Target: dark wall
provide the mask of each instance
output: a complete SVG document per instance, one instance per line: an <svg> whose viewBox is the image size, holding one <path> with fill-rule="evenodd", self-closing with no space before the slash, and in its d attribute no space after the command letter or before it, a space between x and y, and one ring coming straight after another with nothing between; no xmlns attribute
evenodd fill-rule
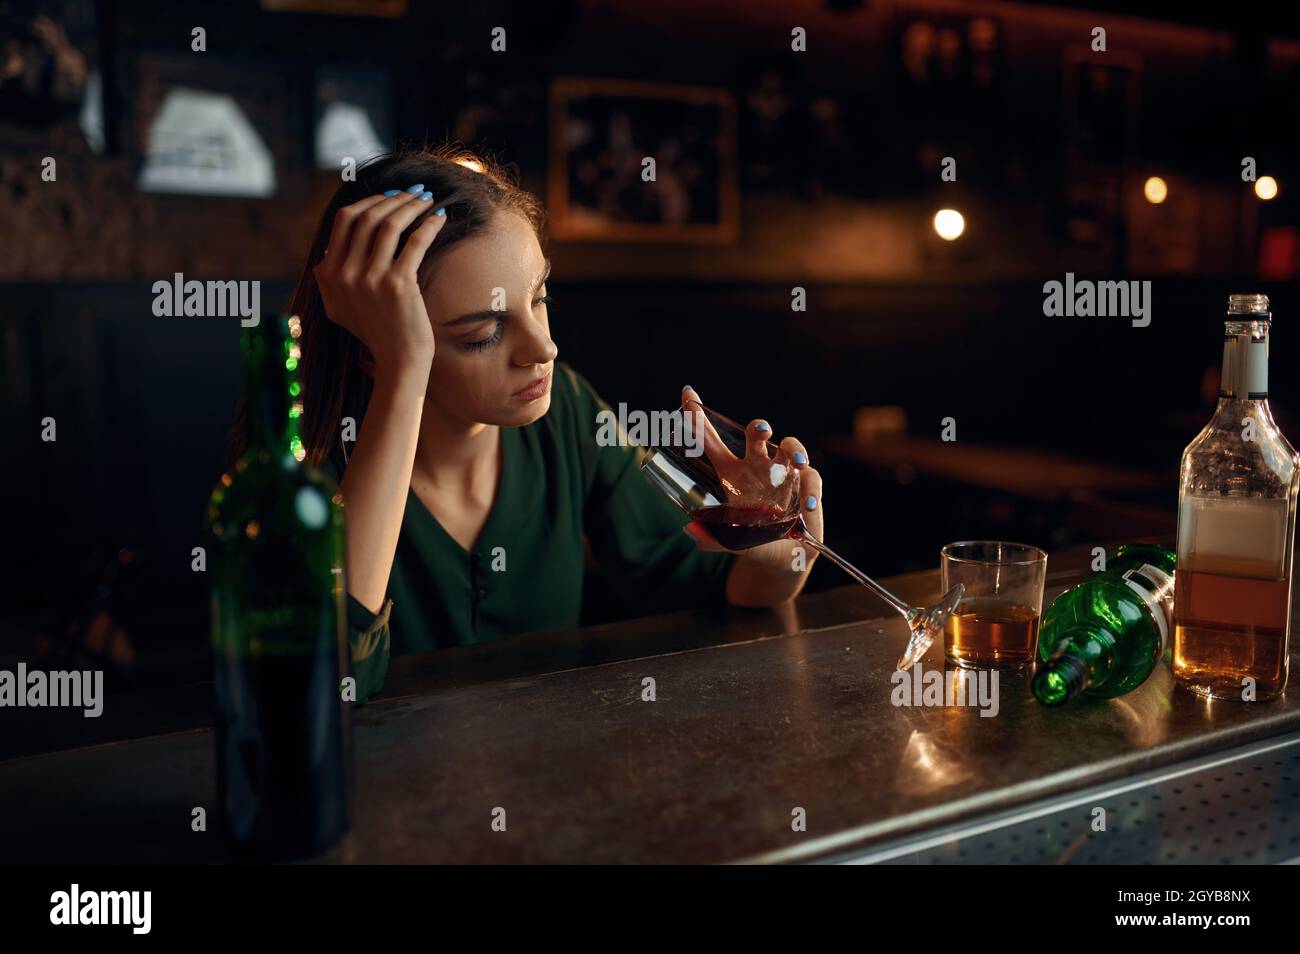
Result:
<svg viewBox="0 0 1300 954"><path fill-rule="evenodd" d="M42 7L85 28L87 62L107 80L107 151L95 154L78 133L75 110L35 121L0 112L0 215L11 237L0 259L0 360L5 435L4 499L12 504L0 637L52 641L86 630L109 602L146 669L201 664L206 617L204 585L188 564L240 387L236 322L154 318L150 284L179 270L189 278L260 279L268 311L285 302L337 173L311 168L308 113L311 69L334 61L391 67L397 139L407 144L454 138L520 166L524 185L547 197L547 86L553 76L586 75L705 85L730 91L738 104L740 231L734 244L547 241L554 262L552 324L561 353L612 403L667 408L686 382L731 417L764 416L808 445L825 477L831 542L875 574L933 565L942 542L997 533L1055 546L1086 536L1057 510L924 479L903 482L824 454L825 437L849 433L856 408L886 404L905 407L915 434L937 436L941 417L956 417L959 441L1044 448L1168 474L1171 507L1178 454L1210 412L1201 395L1204 369L1218 364L1225 295L1260 290L1274 297L1273 404L1285 432L1298 430L1295 262L1258 277L1263 229L1296 230L1300 44L1293 34L1262 35L1257 17L1171 23L1104 10L1021 4L869 4L838 12L820 0L771 5L724 1L412 4L403 19L268 13L255 3L65 2ZM135 93L150 57L186 55L192 26L206 26L212 64L275 72L286 104L277 154L278 194L262 200L146 195L135 189L142 140ZM1111 140L1088 139L1069 120L1067 65L1099 22L1107 27L1112 58L1134 66L1135 105ZM1044 318L1042 284L1070 272L1086 277L1153 281L1154 322L1141 330L1120 319ZM973 60L920 80L902 65L906 29L920 19L965 38L975 18L990 18L1002 37L988 84L972 84ZM1275 204L1258 204L1238 175L1241 155L1252 155L1284 184ZM943 204L968 213L968 235L950 246L933 235L929 217ZM1141 197L1141 180L1157 171L1172 183L1168 203L1149 207ZM510 55L487 51L490 28L510 28ZM790 24L809 29L809 54L789 52ZM940 183L937 160L957 156L959 181ZM841 585L843 576L820 564L811 586ZM57 419L58 442L42 443L36 421ZM58 182L39 180L43 157L58 159ZM807 311L789 309L794 285L807 289ZM768 115L764 95L785 104Z"/></svg>

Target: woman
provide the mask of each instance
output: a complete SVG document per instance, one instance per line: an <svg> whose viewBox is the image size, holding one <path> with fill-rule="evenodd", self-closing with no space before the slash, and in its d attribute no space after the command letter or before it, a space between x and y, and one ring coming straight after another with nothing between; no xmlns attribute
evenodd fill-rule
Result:
<svg viewBox="0 0 1300 954"><path fill-rule="evenodd" d="M724 551L697 522L685 526L681 512L640 474L636 447L597 445L597 412L608 408L583 378L558 359L550 331L546 283L550 267L539 242L544 214L539 203L490 162L473 172L447 147L383 157L358 169L356 180L340 186L326 211L289 310L302 317L303 440L309 460L338 479L346 505L348 610L352 661L359 702L381 688L390 654L477 643L516 633L577 625L584 577L584 540L613 590L637 611L662 611L722 598L741 606L774 606L796 596L808 573L794 570L793 541L776 541L738 554ZM802 469L805 517L813 534L822 534L821 481L798 441L787 437L782 445ZM752 441L771 435L770 426L758 419L748 426ZM350 418L356 424L354 447L343 441Z"/></svg>

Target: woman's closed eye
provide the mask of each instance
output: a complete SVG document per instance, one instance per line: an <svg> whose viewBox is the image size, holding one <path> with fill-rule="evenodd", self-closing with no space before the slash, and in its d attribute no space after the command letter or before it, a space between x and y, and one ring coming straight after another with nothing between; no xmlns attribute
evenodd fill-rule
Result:
<svg viewBox="0 0 1300 954"><path fill-rule="evenodd" d="M493 330L489 336L475 341L471 341L464 343L464 347L468 350L473 351L481 351L491 347L501 340L504 325L504 321L498 318L494 322Z"/></svg>
<svg viewBox="0 0 1300 954"><path fill-rule="evenodd" d="M480 339L462 343L465 349L471 351L483 351L495 345L501 340L504 328L504 319L499 318L494 321L493 329L488 336ZM552 296L548 294L542 294L532 300L534 309L539 305L549 305L552 300Z"/></svg>

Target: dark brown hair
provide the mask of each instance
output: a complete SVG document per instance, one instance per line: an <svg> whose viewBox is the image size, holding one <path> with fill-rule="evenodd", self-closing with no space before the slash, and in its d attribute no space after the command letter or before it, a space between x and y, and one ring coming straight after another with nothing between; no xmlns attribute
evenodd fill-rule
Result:
<svg viewBox="0 0 1300 954"><path fill-rule="evenodd" d="M299 426L308 464L319 467L329 458L341 475L345 466L340 439L341 419L351 416L360 426L374 383L360 368L362 342L327 317L313 271L326 249L337 210L370 195L422 183L433 195L429 212L445 206L447 221L430 246L418 270L419 287L427 289L439 257L456 243L484 231L497 211L512 211L524 216L541 238L545 211L536 197L518 186L517 170L449 143L436 147L406 150L373 158L357 168L355 181L344 182L334 194L322 216L305 265L289 302L288 311L302 320L301 357L298 369L304 404ZM228 466L233 467L247 445L246 407L242 404L227 447ZM420 216L403 232L396 250L399 254L411 232L425 219Z"/></svg>

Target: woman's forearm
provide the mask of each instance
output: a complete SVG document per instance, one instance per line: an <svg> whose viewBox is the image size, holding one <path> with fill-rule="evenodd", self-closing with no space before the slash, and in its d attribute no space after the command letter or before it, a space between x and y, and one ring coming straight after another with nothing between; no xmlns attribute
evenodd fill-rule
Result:
<svg viewBox="0 0 1300 954"><path fill-rule="evenodd" d="M340 486L345 505L348 592L372 613L383 607L409 492L429 371L429 361L417 360L395 367L386 373L379 370L363 424Z"/></svg>
<svg viewBox="0 0 1300 954"><path fill-rule="evenodd" d="M803 546L804 554L800 562L796 563L795 550L800 544L791 541L789 560L778 566L768 560L752 559L742 552L729 573L726 586L726 598L732 605L752 607L773 607L794 598L802 589L817 553ZM796 564L802 569L795 569Z"/></svg>

